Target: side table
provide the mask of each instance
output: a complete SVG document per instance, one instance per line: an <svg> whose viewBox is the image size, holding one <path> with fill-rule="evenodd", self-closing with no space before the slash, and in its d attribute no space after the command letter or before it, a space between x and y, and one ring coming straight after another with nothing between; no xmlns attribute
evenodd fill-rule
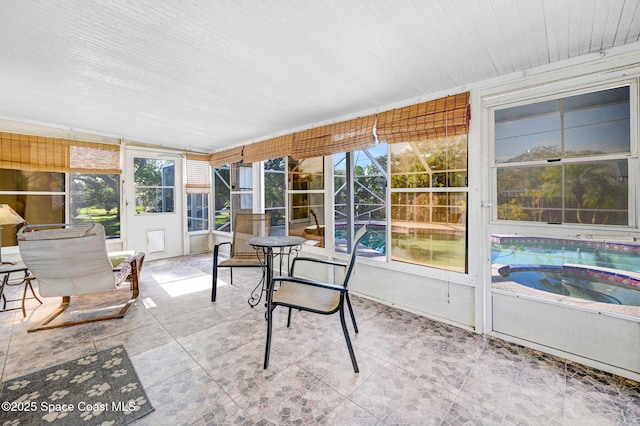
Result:
<svg viewBox="0 0 640 426"><path fill-rule="evenodd" d="M26 317L25 302L28 299L36 299L41 305L42 302L37 296L32 286L32 281L36 278L29 273L28 269L23 262L17 262L13 263L6 263L0 264L0 276L2 277L2 281L0 285L0 293L3 303L3 307L0 312L16 310L21 309L23 313L23 317ZM22 294L22 298L8 299L5 290L8 287L17 287L23 285L24 283L24 289ZM19 302L21 301L21 307L7 308L7 302ZM33 296L27 297L27 292L28 288ZM19 274L19 277L12 278L10 274Z"/></svg>
<svg viewBox="0 0 640 426"><path fill-rule="evenodd" d="M276 256L280 256L280 273L282 268L282 260L286 255L289 264L292 251L298 252L303 244L307 241L305 238L294 236L267 236L263 237L255 237L247 240L247 244L253 247L257 252L261 252L264 263L265 272L262 281L257 285L248 301L250 306L256 306L260 301L264 292L268 291L271 284L271 279L273 275L273 261ZM287 274L290 273L287 266Z"/></svg>

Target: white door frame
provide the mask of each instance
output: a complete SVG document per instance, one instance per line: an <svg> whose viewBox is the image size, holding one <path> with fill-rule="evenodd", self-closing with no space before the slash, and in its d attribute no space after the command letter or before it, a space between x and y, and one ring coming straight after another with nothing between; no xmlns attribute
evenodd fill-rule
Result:
<svg viewBox="0 0 640 426"><path fill-rule="evenodd" d="M182 155L175 152L135 147L126 148L125 156L124 203L127 221L126 234L126 248L133 249L146 252L146 259L152 260L184 255L186 246L185 241L185 210L184 206L183 173L184 160ZM174 213L162 213L136 214L136 206L133 160L141 157L175 161Z"/></svg>

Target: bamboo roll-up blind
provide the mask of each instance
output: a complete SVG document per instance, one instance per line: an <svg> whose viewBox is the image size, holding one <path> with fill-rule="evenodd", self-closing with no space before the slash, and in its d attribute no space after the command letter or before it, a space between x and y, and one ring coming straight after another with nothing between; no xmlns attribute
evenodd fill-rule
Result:
<svg viewBox="0 0 640 426"><path fill-rule="evenodd" d="M376 134L379 141L385 143L411 142L445 136L459 135L468 133L469 121L469 92L426 102L337 123L321 126L247 145L243 147L238 147L212 154L209 161L212 167L241 161L251 163L290 155L295 159L311 158L364 149L373 146L376 142Z"/></svg>
<svg viewBox="0 0 640 426"><path fill-rule="evenodd" d="M30 171L57 172L121 173L120 160L120 147L115 145L87 142L66 139L1 132L0 137L0 168Z"/></svg>
<svg viewBox="0 0 640 426"><path fill-rule="evenodd" d="M287 135L281 136L247 145L244 147L243 158L243 163L252 163L277 158L289 156L292 149L293 133Z"/></svg>
<svg viewBox="0 0 640 426"><path fill-rule="evenodd" d="M69 155L70 157L69 172L76 172L106 174L121 174L122 172L120 165L120 147L117 145L113 145L76 141L69 141L70 146Z"/></svg>
<svg viewBox="0 0 640 426"><path fill-rule="evenodd" d="M38 136L9 133L3 133L0 133L0 167L8 169L32 171L63 172L68 171L69 163L69 140Z"/></svg>
<svg viewBox="0 0 640 426"><path fill-rule="evenodd" d="M188 194L208 193L211 185L210 182L210 172L209 155L186 154L186 176L187 174L186 189Z"/></svg>
<svg viewBox="0 0 640 426"><path fill-rule="evenodd" d="M210 166L215 167L226 164L236 163L242 160L243 146L237 147L214 153L209 156L209 162Z"/></svg>
<svg viewBox="0 0 640 426"><path fill-rule="evenodd" d="M318 127L295 133L293 136L293 144L291 155L294 159L301 159L322 156L342 152L348 152L362 149L373 146L375 142L373 129L376 121L376 115L368 116L333 124Z"/></svg>
<svg viewBox="0 0 640 426"><path fill-rule="evenodd" d="M439 137L459 135L468 133L470 115L469 114L469 92L463 93L380 113L377 124L376 131L379 141L386 143L411 142Z"/></svg>

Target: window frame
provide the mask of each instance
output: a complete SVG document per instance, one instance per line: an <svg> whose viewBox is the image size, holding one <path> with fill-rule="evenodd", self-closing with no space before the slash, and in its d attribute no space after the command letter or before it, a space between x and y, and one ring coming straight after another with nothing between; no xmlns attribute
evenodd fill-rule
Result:
<svg viewBox="0 0 640 426"><path fill-rule="evenodd" d="M68 197L66 200L67 211L66 212L66 223L77 224L83 223L74 221L72 208L74 208L73 201L73 175L85 175L110 176L116 179L117 183L116 197L118 213L116 215L120 217L118 234L109 234L110 227L104 223L105 227L106 237L108 239L122 239L122 232L123 212L121 208L122 206L122 192L123 194L122 178L120 174L108 173L88 173L70 172L66 174L68 193Z"/></svg>
<svg viewBox="0 0 640 426"><path fill-rule="evenodd" d="M231 226L232 231L234 227L233 220L236 213L253 213L255 208L253 200L255 184L254 179L255 171L252 163L246 164L242 162L230 163L230 195L232 223ZM241 186L244 182L245 186Z"/></svg>
<svg viewBox="0 0 640 426"><path fill-rule="evenodd" d="M334 218L333 247L334 253L345 253L350 254L354 236L358 229L357 225L358 217L358 206L364 205L355 199L358 186L380 200L380 204L367 213L382 210L384 226L382 231L378 232L371 227L367 238L371 238L371 233L376 232L382 236L385 251L378 256L366 255L377 262L389 262L389 256L387 230L389 226L388 208L389 191L388 163L389 153L389 145L385 144L378 145L344 153L333 154L332 159L333 164L332 173L333 189L332 194ZM359 162L357 156L364 155L368 161L367 166L373 166L375 173L369 176L375 179L380 178L384 179L382 199L375 193L359 183L359 179L366 176L357 176L355 170ZM342 212L338 210L337 198L344 191L345 199L344 208L347 212L344 219L345 225L345 243L340 247L336 238L338 215L342 216ZM371 151L380 147L384 147L385 166L383 167ZM344 164L344 175L335 173L340 163ZM344 179L344 184L338 187L338 179ZM358 253L358 256L363 256L363 253ZM367 206L374 206L373 203Z"/></svg>
<svg viewBox="0 0 640 426"><path fill-rule="evenodd" d="M570 165L584 163L592 159L599 161L620 160L628 160L628 219L626 225L586 224L582 223L566 222L560 223L564 227L571 228L618 232L622 230L637 230L639 225L638 205L640 201L638 176L639 153L638 128L638 90L639 84L637 78L596 83L587 85L566 87L562 90L550 91L535 91L524 98L521 93L516 97L506 96L501 99L492 100L491 104L487 105L489 116L488 122L489 146L488 153L489 165L490 189L488 193L489 200L487 204L490 209L489 224L494 225L503 225L536 229L543 229L547 227L557 227L558 223L498 219L498 170L527 166L533 167L554 164ZM629 86L629 97L630 153L606 154L588 157L563 157L560 162L550 162L546 159L534 160L526 162L496 162L496 145L495 112L509 108L529 105L541 102L566 98L625 86Z"/></svg>
<svg viewBox="0 0 640 426"><path fill-rule="evenodd" d="M185 209L187 225L186 229L188 234L207 233L210 231L209 206L209 200L210 198L209 193L187 193L185 199ZM199 197L203 200L202 205L202 210L203 214L201 216L197 216L189 215L190 209L191 211L193 207L191 202L193 196ZM197 221L205 221L206 225L204 229L193 230L189 230L190 223Z"/></svg>
<svg viewBox="0 0 640 426"><path fill-rule="evenodd" d="M231 219L233 214L231 206L231 164L221 164L223 165L216 166L212 168L212 190L211 190L213 202L212 217L213 222L212 224L211 231L215 233L223 233L230 234L232 231L231 225L232 220ZM227 190L225 206L227 204L229 211L229 220L224 223L219 229L216 225L216 217L218 213L223 212L225 208L218 210L217 207L217 195L216 176L226 186ZM229 174L229 178L226 180L218 170L223 170L227 170Z"/></svg>
<svg viewBox="0 0 640 426"><path fill-rule="evenodd" d="M320 156L299 159L295 159L288 157L286 162L287 184L286 198L287 208L287 232L290 236L292 232L292 224L303 224L310 223L309 227L315 226L315 220L307 203L307 216L293 219L293 208L299 209L305 207L294 205L292 200L297 196L302 199L305 195L309 199L320 196L322 200L322 209L315 212L318 224L322 231L318 231L319 234L298 235L308 239L306 246L326 250L329 246L328 241L332 241L332 238L327 238L326 229L332 230L333 226L332 221L328 221L326 213L327 209L327 192L331 193L330 189L333 185L327 185L328 176L333 173L331 164L332 156ZM307 160L320 161L321 165L321 172L313 171L307 173L315 175L321 175L320 179L314 182L321 183L322 188L308 189L310 188L298 189L294 189L292 186L293 179L292 174L301 172L292 170L293 162L303 162ZM314 241L317 241L314 246Z"/></svg>
<svg viewBox="0 0 640 426"><path fill-rule="evenodd" d="M426 143L433 142L443 138L446 146L450 145L445 141L449 138L464 138L465 148L465 168L461 169L457 167L441 169L435 169L435 173L429 174L426 170L422 172L408 172L400 173L393 171L393 148L400 146L400 142L390 146L388 152L389 187L388 200L389 209L388 218L388 255L392 263L410 264L433 270L441 270L447 273L457 273L469 276L469 225L468 210L470 192L468 183L469 169L469 134L455 135L445 136L422 140ZM433 231L437 235L436 229L455 222L443 222L433 219L433 213L441 208L450 209L458 206L446 204L442 206L434 203L434 197L441 193L452 194L464 194L464 207L462 207L464 221L462 229L464 233L464 240L463 245L464 253L457 263L450 263L450 259L457 259L457 257L445 258L443 265L436 262L430 264L417 262L413 259L398 259L394 254L395 240L393 236L394 222L394 194L412 194L428 196L429 200L427 204L417 205L429 209L430 221L417 223L437 224ZM433 175L445 173L445 177L448 173L458 173L464 171L464 180L458 185L436 186ZM429 184L420 186L414 185L394 186L393 178L400 175L425 176L429 179ZM408 146L413 150L416 157L421 157L420 153L415 151L416 147L414 142L405 142L402 146ZM454 236L458 231L454 226L444 231L452 231ZM420 164L426 169L429 165L423 159ZM455 254L455 249L450 252ZM454 223L460 223L460 219Z"/></svg>
<svg viewBox="0 0 640 426"><path fill-rule="evenodd" d="M270 213L273 211L283 211L283 223L278 223L278 216L273 214L271 225L272 235L283 235L287 234L288 224L288 209L288 198L287 194L288 184L288 176L287 165L288 157L278 157L276 158L262 161L263 184L263 188L262 192L264 198L263 203L265 213ZM276 188L282 190L282 195L281 206L268 206L266 197L269 192L267 185L271 179L267 179L267 174L277 176L281 176L282 186ZM266 163L272 160L282 160L282 170L271 169L267 168Z"/></svg>
<svg viewBox="0 0 640 426"><path fill-rule="evenodd" d="M167 214L178 214L177 207L175 201L177 192L179 189L176 185L175 171L176 169L176 159L167 160L154 158L150 157L134 156L133 161L134 166L137 159L147 160L151 160L159 162L167 162L160 167L160 185L141 185L136 182L135 169L133 173L134 182L133 180L135 199L136 201L135 212L136 216ZM159 190L162 195L160 199L162 207L162 211L138 211L138 191L147 191L149 190L153 191L157 194ZM164 182L165 177L164 174L165 166L169 166L169 169L173 168L173 185L165 185ZM167 204L171 209L166 211L164 210L165 200L165 194L171 194L171 204Z"/></svg>
<svg viewBox="0 0 640 426"><path fill-rule="evenodd" d="M228 163L219 165L212 168L212 176L213 182L211 192L214 205L213 208L213 226L210 231L213 233L221 233L229 235L233 232L234 227L233 220L236 213L241 212L246 212L251 213L256 212L260 204L256 199L256 194L261 192L258 183L256 179L258 174L256 166L261 163L245 163L239 161L234 163ZM228 191L228 193L225 199L229 209L229 220L220 228L216 228L215 221L216 215L225 209L216 210L216 175L224 183ZM242 168L250 169L250 188L239 188L234 189L234 173L238 173L237 179L242 181ZM235 205L239 202L246 202L250 200L251 207L246 209L238 209ZM217 170L222 169L228 170L229 177L227 182Z"/></svg>

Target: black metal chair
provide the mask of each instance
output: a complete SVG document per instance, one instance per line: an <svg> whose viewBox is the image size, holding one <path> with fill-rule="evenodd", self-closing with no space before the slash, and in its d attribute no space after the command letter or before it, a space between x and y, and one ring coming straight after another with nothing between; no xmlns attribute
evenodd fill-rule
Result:
<svg viewBox="0 0 640 426"><path fill-rule="evenodd" d="M233 267L264 267L264 262L254 248L247 244L247 240L254 237L267 236L271 234L271 213L258 214L246 213L239 213L235 216L233 236L232 242L224 242L215 245L213 254L212 289L211 301L215 303L217 295L217 284L218 268L225 267L230 268L230 283L233 284ZM224 245L230 245L230 253L229 258L221 261L218 260L220 247Z"/></svg>
<svg viewBox="0 0 640 426"><path fill-rule="evenodd" d="M349 310L355 333L359 333L348 292L348 282L354 268L358 246L368 231L364 225L356 234L350 257L346 263L305 257L298 257L294 259L291 268L290 276L273 277L269 287L267 303L267 338L264 363L264 369L268 368L272 334L273 311L278 305L288 308L287 328L290 326L292 309L296 309L319 314L328 315L339 313L341 324L355 373L359 372L358 366L346 325L344 310L345 302ZM295 277L295 267L298 262L311 262L345 268L341 284L328 283Z"/></svg>

